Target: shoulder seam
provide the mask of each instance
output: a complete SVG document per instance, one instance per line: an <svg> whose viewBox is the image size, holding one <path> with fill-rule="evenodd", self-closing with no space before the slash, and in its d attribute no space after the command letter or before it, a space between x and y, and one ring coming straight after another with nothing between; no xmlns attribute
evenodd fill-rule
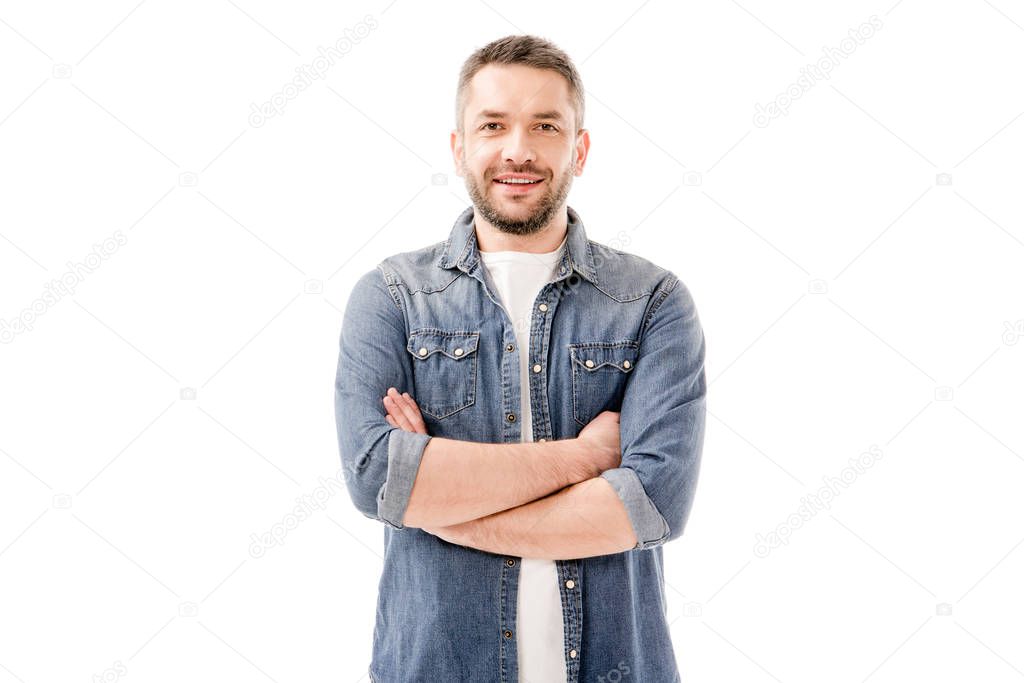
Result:
<svg viewBox="0 0 1024 683"><path fill-rule="evenodd" d="M383 261L377 264L377 268L381 273L389 294L391 298L402 314L405 331L408 337L410 328L408 314L401 302L401 297L397 289L397 284L391 282L388 271L385 270L385 262Z"/></svg>
<svg viewBox="0 0 1024 683"><path fill-rule="evenodd" d="M385 269L384 261L382 261L376 265L376 269L380 272L381 275L390 297L397 307L403 312L403 317L405 314L404 309L401 304L400 299L388 273Z"/></svg>
<svg viewBox="0 0 1024 683"><path fill-rule="evenodd" d="M641 340L645 334L648 326L657 311L668 296L675 288L680 280L673 272L665 270L669 275L663 279L652 295L652 302L644 318L639 335Z"/></svg>

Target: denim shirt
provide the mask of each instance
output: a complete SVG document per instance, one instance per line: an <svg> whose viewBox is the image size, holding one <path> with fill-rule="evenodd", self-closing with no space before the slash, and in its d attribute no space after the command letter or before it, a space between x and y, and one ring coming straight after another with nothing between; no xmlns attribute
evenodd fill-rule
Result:
<svg viewBox="0 0 1024 683"><path fill-rule="evenodd" d="M517 683L518 677L515 625L520 558L495 554L448 542L418 528L403 526L403 518L425 446L433 436L485 443L521 443L520 377L514 330L479 255L471 206L458 217L446 241L388 257L356 281L343 316L335 390L336 426L347 489L357 510L384 525L384 563L379 583L370 677L376 683L446 682ZM631 550L594 557L556 560L565 636L563 647L569 682L631 680L646 683L672 683L680 680L667 621L662 545L681 536L694 498L704 437L705 411L704 335L690 291L677 276L645 259L589 240L577 212L567 206L567 237L554 278L537 295L530 324L530 362L542 371L529 373L534 440L572 439L601 410L620 411L621 466L601 473L620 498L639 542ZM429 434L408 432L387 424L381 400L390 386L410 393L421 410Z"/></svg>

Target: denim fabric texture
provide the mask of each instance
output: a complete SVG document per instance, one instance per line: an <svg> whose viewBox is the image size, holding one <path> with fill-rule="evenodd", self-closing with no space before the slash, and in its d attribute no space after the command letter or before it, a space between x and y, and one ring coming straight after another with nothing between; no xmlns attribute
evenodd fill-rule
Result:
<svg viewBox="0 0 1024 683"><path fill-rule="evenodd" d="M360 513L383 524L384 562L379 583L370 675L375 683L449 682L518 683L514 626L520 559L453 544L402 522L424 448L433 436L486 443L520 443L520 378L514 331L479 256L471 206L457 218L446 240L388 257L357 280L344 311L335 386L336 427L348 492ZM672 683L680 679L668 625L662 546L682 535L694 499L704 439L706 388L704 367L705 339L693 298L684 283L673 273L647 260L588 239L578 213L567 205L568 231L555 278L537 295L530 324L530 362L543 368L530 376L534 440L572 439L601 410L620 411L621 466L602 473L622 501L639 542L629 551L593 557L556 561L562 600L568 681L625 681ZM415 398L430 434L409 433L388 424L381 400L390 386Z"/></svg>

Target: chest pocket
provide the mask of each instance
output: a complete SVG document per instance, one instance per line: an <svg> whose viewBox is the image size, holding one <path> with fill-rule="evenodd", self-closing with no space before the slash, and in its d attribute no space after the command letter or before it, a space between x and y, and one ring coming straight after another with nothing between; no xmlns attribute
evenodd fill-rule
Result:
<svg viewBox="0 0 1024 683"><path fill-rule="evenodd" d="M479 332L461 331L446 331L434 328L422 328L411 332L406 348L413 358L415 389L414 399L422 412L436 419L443 419L472 405L475 401L477 378Z"/></svg>
<svg viewBox="0 0 1024 683"><path fill-rule="evenodd" d="M604 410L620 410L626 382L637 361L638 343L631 340L584 342L569 344L569 350L572 370L573 412L575 420L583 427L597 415Z"/></svg>

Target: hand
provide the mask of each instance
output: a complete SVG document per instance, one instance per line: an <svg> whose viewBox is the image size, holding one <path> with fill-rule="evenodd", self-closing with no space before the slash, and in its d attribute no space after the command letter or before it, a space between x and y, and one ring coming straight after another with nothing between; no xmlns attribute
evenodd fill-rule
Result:
<svg viewBox="0 0 1024 683"><path fill-rule="evenodd" d="M603 411L593 418L580 432L577 439L587 445L584 455L586 466L591 468L591 472L596 471L592 476L598 476L603 471L621 466L620 428L619 423L620 413L612 411Z"/></svg>
<svg viewBox="0 0 1024 683"><path fill-rule="evenodd" d="M406 431L426 434L427 432L423 418L417 405L408 393L400 393L393 387L389 387L387 395L382 399L386 412L386 419L390 425L400 428Z"/></svg>

